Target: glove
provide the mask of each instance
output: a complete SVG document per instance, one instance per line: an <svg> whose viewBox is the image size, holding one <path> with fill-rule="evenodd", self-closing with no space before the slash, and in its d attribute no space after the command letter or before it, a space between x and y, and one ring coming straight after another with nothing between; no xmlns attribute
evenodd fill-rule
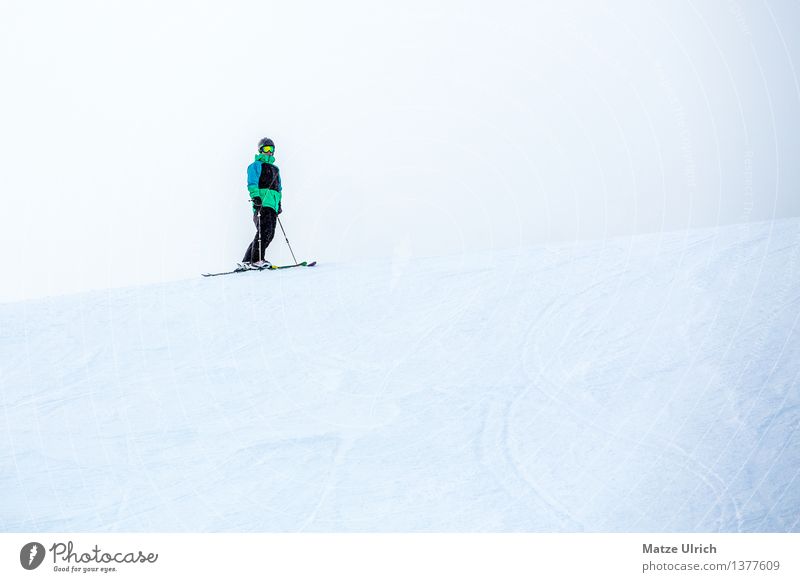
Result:
<svg viewBox="0 0 800 582"><path fill-rule="evenodd" d="M257 208L260 208L262 205L262 199L258 196L254 196L256 197L252 197L252 201L253 205Z"/></svg>
<svg viewBox="0 0 800 582"><path fill-rule="evenodd" d="M277 214L281 214L282 210L281 202L279 202L279 204Z"/></svg>

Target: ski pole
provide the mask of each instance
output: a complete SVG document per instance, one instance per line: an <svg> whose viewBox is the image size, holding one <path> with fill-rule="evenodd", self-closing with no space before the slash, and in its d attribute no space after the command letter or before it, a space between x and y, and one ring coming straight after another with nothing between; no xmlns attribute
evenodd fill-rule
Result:
<svg viewBox="0 0 800 582"><path fill-rule="evenodd" d="M263 259L262 243L261 236L261 205L258 208L258 242L259 252L258 261L262 261Z"/></svg>
<svg viewBox="0 0 800 582"><path fill-rule="evenodd" d="M288 246L296 266L298 263L294 254L283 227L279 217L277 217L278 221L278 223L280 226L283 233Z"/></svg>

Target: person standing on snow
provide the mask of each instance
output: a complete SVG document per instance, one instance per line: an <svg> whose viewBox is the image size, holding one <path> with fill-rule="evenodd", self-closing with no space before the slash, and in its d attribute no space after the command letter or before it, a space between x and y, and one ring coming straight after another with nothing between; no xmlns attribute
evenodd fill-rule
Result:
<svg viewBox="0 0 800 582"><path fill-rule="evenodd" d="M281 204L282 190L279 168L274 165L275 144L270 138L262 138L258 144L258 152L253 163L247 167L248 189L253 207L253 221L256 228L256 233L255 237L246 250L243 261L247 265L254 268L262 268L269 267L270 263L264 260L264 253L274 236L278 214L282 212Z"/></svg>

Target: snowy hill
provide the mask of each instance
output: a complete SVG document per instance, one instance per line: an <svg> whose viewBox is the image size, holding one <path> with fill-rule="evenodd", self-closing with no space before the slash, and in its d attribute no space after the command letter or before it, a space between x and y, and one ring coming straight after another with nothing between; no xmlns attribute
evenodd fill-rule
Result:
<svg viewBox="0 0 800 582"><path fill-rule="evenodd" d="M461 256L353 264L320 264L318 268L244 274L1 305L0 529L10 531L800 531L800 219Z"/></svg>

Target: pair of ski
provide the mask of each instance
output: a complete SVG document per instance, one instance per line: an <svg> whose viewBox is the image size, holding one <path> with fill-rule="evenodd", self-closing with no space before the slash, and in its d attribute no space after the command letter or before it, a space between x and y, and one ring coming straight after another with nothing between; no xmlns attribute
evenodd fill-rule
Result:
<svg viewBox="0 0 800 582"><path fill-rule="evenodd" d="M202 276L207 277L211 277L253 271L286 269L296 267L312 267L316 265L316 261L308 262L305 261L300 263L292 265L276 266L278 265L271 265L263 267L250 267L240 266L233 270L224 272L214 273L203 273Z"/></svg>

